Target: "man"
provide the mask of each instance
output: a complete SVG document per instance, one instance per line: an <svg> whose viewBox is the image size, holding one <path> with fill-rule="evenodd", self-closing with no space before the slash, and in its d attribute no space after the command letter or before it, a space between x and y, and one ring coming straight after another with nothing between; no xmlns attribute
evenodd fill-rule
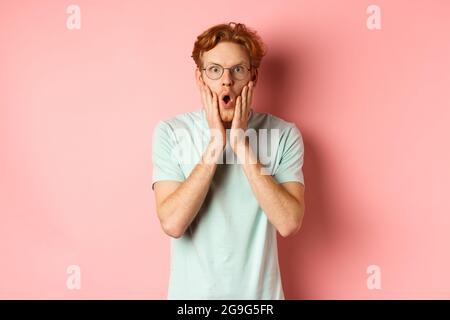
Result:
<svg viewBox="0 0 450 320"><path fill-rule="evenodd" d="M241 24L230 23L217 25L205 31L197 38L192 55L197 65L195 76L200 91L203 108L160 121L154 129L153 142L153 173L152 188L155 193L157 212L163 230L171 237L171 264L168 299L285 299L279 269L276 230L284 237L294 234L300 229L305 210L304 197L304 180L302 171L304 147L301 134L295 124L267 113L256 112L251 107L253 94L258 76L257 69L265 52L259 36ZM261 156L269 153L270 157L262 165ZM246 134L251 131L260 135Z"/></svg>

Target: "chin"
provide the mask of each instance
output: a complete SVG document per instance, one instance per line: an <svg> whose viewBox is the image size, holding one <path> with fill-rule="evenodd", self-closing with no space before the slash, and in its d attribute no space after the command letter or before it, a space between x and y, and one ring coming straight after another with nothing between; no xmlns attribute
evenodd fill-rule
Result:
<svg viewBox="0 0 450 320"><path fill-rule="evenodd" d="M234 114L234 108L229 109L221 110L220 115L223 122L231 122L233 120Z"/></svg>

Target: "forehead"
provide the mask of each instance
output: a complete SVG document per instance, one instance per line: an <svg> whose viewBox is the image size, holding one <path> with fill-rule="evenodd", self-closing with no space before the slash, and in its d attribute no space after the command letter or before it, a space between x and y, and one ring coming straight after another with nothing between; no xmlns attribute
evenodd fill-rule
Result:
<svg viewBox="0 0 450 320"><path fill-rule="evenodd" d="M212 49L203 53L202 57L205 64L215 63L224 66L230 66L242 63L246 63L249 64L249 59L248 54L244 46L231 42L221 42Z"/></svg>

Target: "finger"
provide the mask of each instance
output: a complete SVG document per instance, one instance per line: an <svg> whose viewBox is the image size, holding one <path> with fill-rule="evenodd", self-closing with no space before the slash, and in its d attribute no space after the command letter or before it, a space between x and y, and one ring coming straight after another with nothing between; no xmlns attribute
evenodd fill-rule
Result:
<svg viewBox="0 0 450 320"><path fill-rule="evenodd" d="M254 89L252 80L250 83L251 85L249 87L248 104L248 111L252 106L253 91Z"/></svg>
<svg viewBox="0 0 450 320"><path fill-rule="evenodd" d="M235 117L239 120L241 117L241 113L242 97L240 96L239 95L236 102L236 106L234 116Z"/></svg>
<svg viewBox="0 0 450 320"><path fill-rule="evenodd" d="M203 81L201 77L199 78L197 78L197 83L199 87L199 88L203 88Z"/></svg>
<svg viewBox="0 0 450 320"><path fill-rule="evenodd" d="M209 110L210 110L211 114L213 113L212 102L212 96L211 92L206 84L204 84L204 93L206 105L207 105Z"/></svg>
<svg viewBox="0 0 450 320"><path fill-rule="evenodd" d="M213 93L213 105L214 113L218 115L219 111L218 113L218 97L216 93Z"/></svg>
<svg viewBox="0 0 450 320"><path fill-rule="evenodd" d="M249 87L245 86L244 87L241 94L242 95L242 99L241 106L243 109L246 107L247 101L247 96L248 88Z"/></svg>
<svg viewBox="0 0 450 320"><path fill-rule="evenodd" d="M208 121L209 122L210 122L212 118L213 120L215 116L214 115L215 113L212 107L208 101L206 89L204 89L203 92L203 99L204 107L206 110Z"/></svg>
<svg viewBox="0 0 450 320"><path fill-rule="evenodd" d="M243 94L243 102L241 108L241 113L242 117L246 116L247 115L248 103L248 96L249 88L247 85L245 88L245 92Z"/></svg>
<svg viewBox="0 0 450 320"><path fill-rule="evenodd" d="M231 125L231 128L234 129L237 127L238 121L237 116L236 118L237 113L237 109L239 97L236 100L236 104L234 110L233 117Z"/></svg>
<svg viewBox="0 0 450 320"><path fill-rule="evenodd" d="M209 115L210 110L209 112L209 110L207 102L205 88L202 86L200 90L201 92L201 94L203 105Z"/></svg>
<svg viewBox="0 0 450 320"><path fill-rule="evenodd" d="M209 104L208 93L208 88L206 84L202 78L200 78L200 83L199 81L201 88L202 92L204 96L205 107Z"/></svg>
<svg viewBox="0 0 450 320"><path fill-rule="evenodd" d="M210 89L207 85L205 85L206 89L206 93L207 99L211 107L213 104L213 97L212 93Z"/></svg>

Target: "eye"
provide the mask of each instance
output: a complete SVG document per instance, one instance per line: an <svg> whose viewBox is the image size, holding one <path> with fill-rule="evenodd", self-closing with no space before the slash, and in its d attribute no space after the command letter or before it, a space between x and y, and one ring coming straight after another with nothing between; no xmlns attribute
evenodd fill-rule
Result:
<svg viewBox="0 0 450 320"><path fill-rule="evenodd" d="M208 69L209 72L216 73L220 73L220 67L216 66L210 66Z"/></svg>
<svg viewBox="0 0 450 320"><path fill-rule="evenodd" d="M242 73L244 69L243 68L243 67L239 65L235 67L234 70L235 72Z"/></svg>

